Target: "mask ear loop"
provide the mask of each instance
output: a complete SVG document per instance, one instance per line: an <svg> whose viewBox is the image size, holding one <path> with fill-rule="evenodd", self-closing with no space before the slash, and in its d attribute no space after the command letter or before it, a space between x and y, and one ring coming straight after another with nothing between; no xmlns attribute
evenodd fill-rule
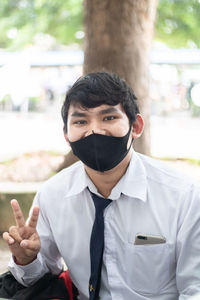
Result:
<svg viewBox="0 0 200 300"><path fill-rule="evenodd" d="M127 150L127 154L131 148L131 147L133 143L134 139L133 136L129 147ZM130 135L132 126L131 124L128 132L127 134L129 138ZM127 142L128 144L128 141Z"/></svg>

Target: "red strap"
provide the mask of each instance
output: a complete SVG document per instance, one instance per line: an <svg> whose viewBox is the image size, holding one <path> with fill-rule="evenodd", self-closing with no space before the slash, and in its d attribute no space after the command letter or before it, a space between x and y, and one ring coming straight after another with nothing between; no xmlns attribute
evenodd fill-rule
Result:
<svg viewBox="0 0 200 300"><path fill-rule="evenodd" d="M66 271L62 272L59 277L59 278L63 278L65 285L68 291L70 300L73 300L73 295L72 282L70 277L69 272L67 269Z"/></svg>

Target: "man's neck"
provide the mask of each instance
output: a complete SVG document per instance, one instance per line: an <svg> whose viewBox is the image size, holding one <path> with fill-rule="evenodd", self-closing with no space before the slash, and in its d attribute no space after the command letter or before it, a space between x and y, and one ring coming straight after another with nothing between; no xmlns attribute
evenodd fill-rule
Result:
<svg viewBox="0 0 200 300"><path fill-rule="evenodd" d="M103 172L99 172L85 166L85 169L88 175L96 187L98 191L104 198L108 198L111 193L111 192L114 187L124 175L130 162L132 151L129 151L129 152L126 156L117 166L112 169L108 171Z"/></svg>

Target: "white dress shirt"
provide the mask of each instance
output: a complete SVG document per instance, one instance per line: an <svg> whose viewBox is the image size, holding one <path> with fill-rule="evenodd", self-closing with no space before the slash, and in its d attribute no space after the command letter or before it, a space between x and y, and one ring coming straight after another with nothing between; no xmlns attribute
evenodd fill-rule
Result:
<svg viewBox="0 0 200 300"><path fill-rule="evenodd" d="M105 239L100 294L100 300L143 300L147 299L160 300L184 300L200 291L200 189L178 174L173 169L169 169L162 163L140 154L133 152L129 166L125 174L113 189L109 197L113 202L106 208L104 213L105 231L104 235ZM36 260L25 266L17 266L11 258L9 265L10 270L18 281L26 286L31 285L48 271L58 274L62 267L61 256L69 269L71 278L79 291L81 300L89 299L88 285L90 274L90 237L94 220L95 212L93 201L87 187L94 193L99 195L96 188L87 175L81 161L77 163L55 175L46 182L36 196L33 205L40 205L40 213L37 228L41 241L41 249ZM165 236L166 243L151 245L134 245L135 237L137 233Z"/></svg>

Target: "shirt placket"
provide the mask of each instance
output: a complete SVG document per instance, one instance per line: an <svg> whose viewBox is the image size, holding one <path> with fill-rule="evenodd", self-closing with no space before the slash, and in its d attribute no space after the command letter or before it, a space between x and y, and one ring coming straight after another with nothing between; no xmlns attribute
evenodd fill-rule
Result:
<svg viewBox="0 0 200 300"><path fill-rule="evenodd" d="M116 254L117 249L116 236L115 238L114 233L111 228L111 222L113 222L113 218L114 208L115 203L112 203L105 212L104 217L104 255L103 259L107 272L108 277L107 279L109 291L110 291L112 299L119 300L123 299L122 298L122 293L121 286L122 288L122 283L120 279L119 272L117 265L117 252Z"/></svg>

